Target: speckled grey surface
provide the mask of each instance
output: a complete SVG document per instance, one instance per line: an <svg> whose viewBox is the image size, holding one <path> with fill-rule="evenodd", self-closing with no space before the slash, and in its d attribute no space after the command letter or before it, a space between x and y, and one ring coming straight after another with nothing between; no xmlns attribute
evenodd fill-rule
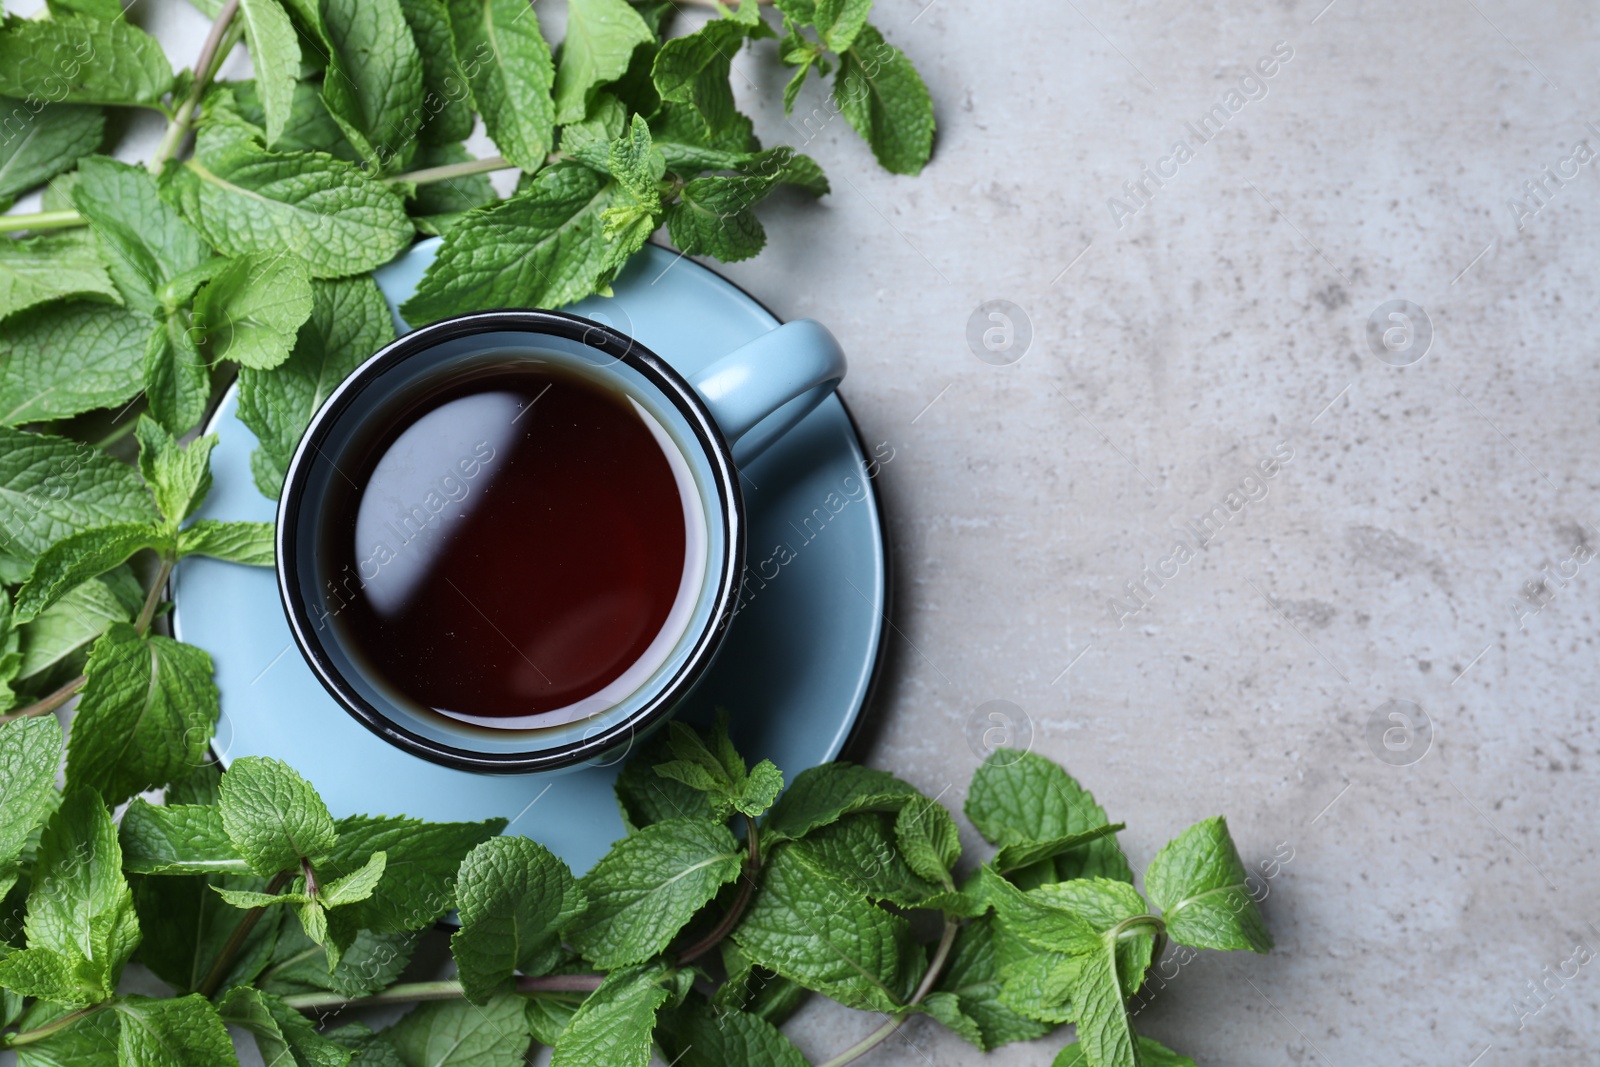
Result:
<svg viewBox="0 0 1600 1067"><path fill-rule="evenodd" d="M783 316L817 316L841 337L853 359L846 393L869 441L893 449L879 482L890 509L900 597L880 738L870 758L959 808L995 699L1014 703L1034 749L1064 762L1128 828L1121 838L1136 868L1190 821L1226 812L1246 860L1273 870L1264 907L1279 948L1267 958L1203 953L1151 999L1137 1024L1205 1065L1561 1065L1592 1061L1600 1044L1600 970L1564 967L1578 944L1600 951L1595 633L1600 363L1596 356L1600 167L1573 157L1577 141L1597 145L1600 14L1583 2L1288 0L1266 4L880 0L874 20L924 71L941 121L936 159L918 179L884 175L813 84L787 127L777 109L783 74L767 54L740 55L741 94L768 142L806 143L836 187L820 205L782 197L765 209L769 251L724 271ZM864 1064L1047 1064L1062 1037L984 1055L919 1020ZM813 1061L825 1060L877 1026L878 1019L813 1001L788 1028ZM1032 344L980 360L967 342L969 316L993 299L1014 303L1031 323ZM1420 306L1433 333L1413 313L1413 347L1373 354L1367 320L1390 299ZM1413 701L1431 725L1408 734L1385 718L1391 701ZM147 18L170 42L195 38L194 19ZM985 848L963 824L969 858ZM1545 181L1542 208L1523 185Z"/></svg>

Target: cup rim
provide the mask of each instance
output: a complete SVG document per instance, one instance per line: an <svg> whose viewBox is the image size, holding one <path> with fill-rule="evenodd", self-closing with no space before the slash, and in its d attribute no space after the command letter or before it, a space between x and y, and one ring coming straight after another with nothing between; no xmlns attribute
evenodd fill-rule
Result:
<svg viewBox="0 0 1600 1067"><path fill-rule="evenodd" d="M295 645L321 684L347 713L378 736L409 753L448 767L483 773L517 774L568 768L601 755L659 725L708 670L727 632L745 559L745 505L731 450L704 402L681 373L634 338L581 316L544 309L495 309L452 316L413 330L380 349L347 376L314 414L288 464L277 508L274 570L281 601ZM306 460L335 421L353 408L371 382L402 362L449 340L487 333L525 333L575 341L609 355L640 373L680 413L708 460L717 497L722 501L723 558L719 567L708 567L708 579L718 582L712 610L682 665L659 691L627 717L590 736L554 747L508 752L487 752L451 745L419 734L392 720L351 685L327 655L316 636L299 583L290 580L289 569L299 543L298 524L304 504Z"/></svg>

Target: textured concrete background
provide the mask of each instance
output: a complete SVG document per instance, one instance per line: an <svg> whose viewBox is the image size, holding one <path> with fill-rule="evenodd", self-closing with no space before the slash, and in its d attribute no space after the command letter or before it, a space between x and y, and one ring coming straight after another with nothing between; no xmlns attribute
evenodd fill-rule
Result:
<svg viewBox="0 0 1600 1067"><path fill-rule="evenodd" d="M824 165L837 191L820 204L780 198L765 211L770 250L725 272L782 315L822 318L852 353L847 394L867 436L895 448L885 475L900 592L884 725L871 759L959 808L998 699L1012 703L1012 739L1065 763L1117 819L1136 870L1189 822L1225 812L1247 862L1265 866L1272 956L1203 953L1149 1003L1140 1028L1207 1065L1562 1065L1590 1061L1600 1046L1600 979L1593 965L1558 976L1578 945L1598 952L1595 671L1597 427L1596 284L1600 192L1587 144L1600 145L1600 13L1579 2L1304 0L1247 4L881 0L874 20L928 79L941 125L935 160L918 179L883 174L813 84L786 125L771 44L738 58L743 97L768 143L800 144ZM919 1020L866 1064L1047 1064L1063 1037L983 1055ZM813 1001L788 1029L816 1062L874 1029L879 1020ZM1013 348L978 359L966 336L975 308L993 299L1013 303ZM1368 340L1368 318L1395 298L1419 305L1411 342L1379 360ZM182 58L196 50L204 22L165 3L135 16ZM1189 521L1216 508L1207 545L1188 563L1167 562ZM1123 187L1170 158L1181 140L1191 156L1135 199ZM1228 119L1208 142L1189 129L1219 102ZM1271 78L1242 82L1273 49L1292 53ZM1387 719L1389 701L1414 702L1409 729ZM1256 466L1276 453L1283 461L1269 481ZM969 858L986 847L964 826Z"/></svg>

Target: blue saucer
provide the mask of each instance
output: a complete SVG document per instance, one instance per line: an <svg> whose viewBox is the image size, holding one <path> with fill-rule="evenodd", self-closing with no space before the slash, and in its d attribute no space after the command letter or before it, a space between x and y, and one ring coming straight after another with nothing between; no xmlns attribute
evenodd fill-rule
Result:
<svg viewBox="0 0 1600 1067"><path fill-rule="evenodd" d="M709 723L716 706L729 710L734 739L748 760L771 759L787 776L837 757L858 721L872 687L886 625L888 575L883 526L869 471L877 473L841 400L830 398L742 473L749 520L747 602L733 624L718 660L679 717ZM624 831L611 788L621 762L560 772L514 776L478 775L430 763L386 744L341 709L317 681L291 640L272 571L193 557L177 567L171 584L173 633L212 654L223 704L214 747L223 764L245 754L281 758L313 782L337 817L356 813L405 814L433 821L480 820L497 816L513 821L508 831L542 842L579 872L587 870ZM759 303L716 273L664 249L647 245L615 282L613 299L591 298L569 308L632 335L687 376L780 323ZM255 488L248 463L257 439L236 417L236 393L230 389L209 425L221 437L212 457L215 483L201 516L215 519L272 521L276 505ZM411 295L439 244L429 240L377 272L377 281L392 309Z"/></svg>

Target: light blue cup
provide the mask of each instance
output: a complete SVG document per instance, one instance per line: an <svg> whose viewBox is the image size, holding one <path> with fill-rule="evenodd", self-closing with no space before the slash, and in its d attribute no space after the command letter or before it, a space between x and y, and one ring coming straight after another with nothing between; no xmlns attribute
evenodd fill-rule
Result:
<svg viewBox="0 0 1600 1067"><path fill-rule="evenodd" d="M437 763L482 773L523 773L573 767L615 751L667 719L714 661L737 601L745 554L745 513L736 467L754 459L835 390L847 370L844 354L828 330L812 320L793 321L756 338L688 380L627 335L578 316L549 311L501 310L462 315L416 330L381 350L350 375L315 415L290 463L278 511L277 571L279 588L294 640L318 679L349 714L392 744ZM354 537L352 530L329 530L321 506L343 476L340 460L376 430L393 425L403 399L482 369L521 360L552 364L633 398L665 432L687 464L685 504L705 525L703 578L682 632L645 679L575 720L536 728L506 729L469 724L416 704L364 666L343 629L340 614L354 592L351 573L332 573L337 554L325 550L330 537Z"/></svg>

